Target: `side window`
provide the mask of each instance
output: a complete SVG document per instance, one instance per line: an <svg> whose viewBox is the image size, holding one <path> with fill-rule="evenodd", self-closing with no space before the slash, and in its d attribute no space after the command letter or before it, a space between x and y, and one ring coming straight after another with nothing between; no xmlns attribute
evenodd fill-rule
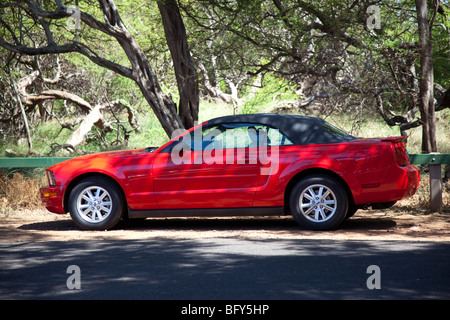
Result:
<svg viewBox="0 0 450 320"><path fill-rule="evenodd" d="M256 135L257 130L254 125L242 124L238 124L241 126L232 127L226 130L224 134L224 148L228 149L239 148L244 148L252 146L256 146L256 141L257 137Z"/></svg>
<svg viewBox="0 0 450 320"><path fill-rule="evenodd" d="M267 128L263 125L247 123L227 123L215 126L203 128L201 131L191 133L191 146L193 150L218 149L226 149L241 148L254 147L258 146L258 143L264 143L265 139L267 139Z"/></svg>
<svg viewBox="0 0 450 320"><path fill-rule="evenodd" d="M268 143L269 146L280 146L293 145L293 142L278 130L270 127L267 127L267 131Z"/></svg>
<svg viewBox="0 0 450 320"><path fill-rule="evenodd" d="M204 139L212 135L209 132L213 132L217 135L214 136L215 144L215 148L217 149L219 145L223 148L241 148L263 146L278 146L293 145L292 141L278 130L265 125L248 123L232 123L221 125L213 129L204 135Z"/></svg>
<svg viewBox="0 0 450 320"><path fill-rule="evenodd" d="M196 150L200 150L200 145L202 150L209 149L221 149L244 148L249 146L253 143L257 129L252 124L234 123L227 124L223 124L216 126L204 128L199 136L198 132L191 135L191 138L195 140L193 147Z"/></svg>
<svg viewBox="0 0 450 320"><path fill-rule="evenodd" d="M197 129L189 135L184 137L179 143L185 143L187 149L194 150L202 150L243 148L263 146L284 146L293 144L288 138L276 129L269 127L265 125L249 123L226 123L218 125L206 127Z"/></svg>
<svg viewBox="0 0 450 320"><path fill-rule="evenodd" d="M198 142L195 143L195 150L200 150L201 145L201 150L210 149L222 149L224 144L223 140L224 138L224 129L219 126L212 126L214 127L209 127L202 129L201 135L197 135L193 138ZM201 143L197 140L201 139Z"/></svg>

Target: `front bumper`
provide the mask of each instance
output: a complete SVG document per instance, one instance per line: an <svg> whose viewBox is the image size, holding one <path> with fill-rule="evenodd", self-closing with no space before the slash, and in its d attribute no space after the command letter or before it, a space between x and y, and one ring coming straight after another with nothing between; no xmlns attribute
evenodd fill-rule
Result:
<svg viewBox="0 0 450 320"><path fill-rule="evenodd" d="M63 200L63 193L59 187L52 187L48 186L40 189L40 192L41 200L45 206L48 211L59 214L64 214L66 213L64 209Z"/></svg>

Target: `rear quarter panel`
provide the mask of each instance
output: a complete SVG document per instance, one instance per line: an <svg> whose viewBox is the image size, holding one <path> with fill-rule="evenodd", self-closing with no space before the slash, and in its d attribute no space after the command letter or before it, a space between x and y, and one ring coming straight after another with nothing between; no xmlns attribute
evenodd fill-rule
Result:
<svg viewBox="0 0 450 320"><path fill-rule="evenodd" d="M273 174L265 176L261 175L259 185L261 190L255 195L254 206L280 206L284 205L284 193L287 185L295 176L309 169L323 169L331 171L337 174L344 179L351 189L355 187L353 167L354 169L354 161L350 147L344 144L329 144L325 145L321 145L285 146L279 147L279 160L278 171Z"/></svg>
<svg viewBox="0 0 450 320"><path fill-rule="evenodd" d="M260 177L259 190L256 194L253 206L282 206L284 202L284 192L289 182L297 175L312 169L322 169L333 172L342 178L348 186L356 204L378 201L384 201L382 197L376 195L393 182L389 175L391 168L396 165L390 147L390 143L383 143L377 139L357 140L348 142L332 144L293 146L285 146L279 147L279 165L278 170L275 174ZM372 192L367 193L367 188L373 188Z"/></svg>

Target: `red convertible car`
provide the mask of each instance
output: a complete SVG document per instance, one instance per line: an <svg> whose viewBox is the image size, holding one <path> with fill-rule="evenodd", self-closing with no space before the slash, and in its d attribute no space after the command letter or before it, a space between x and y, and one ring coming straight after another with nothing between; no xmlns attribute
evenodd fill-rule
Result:
<svg viewBox="0 0 450 320"><path fill-rule="evenodd" d="M46 169L49 186L41 189L41 198L49 211L60 214L69 212L74 222L83 229L102 230L114 227L121 219L130 218L189 216L260 216L292 214L301 226L315 230L328 230L336 228L345 219L353 215L358 208L367 207L380 208L392 206L396 201L413 195L417 189L420 177L417 169L410 165L403 137L360 139L347 134L319 118L294 115L264 114L251 114L220 117L205 122L182 133L161 147L86 155L59 163Z"/></svg>

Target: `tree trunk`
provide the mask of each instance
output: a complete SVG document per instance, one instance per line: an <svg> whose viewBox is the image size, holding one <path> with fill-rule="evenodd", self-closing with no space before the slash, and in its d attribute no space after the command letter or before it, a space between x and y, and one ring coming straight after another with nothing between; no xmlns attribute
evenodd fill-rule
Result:
<svg viewBox="0 0 450 320"><path fill-rule="evenodd" d="M433 86L434 82L433 73L432 45L431 32L431 27L428 15L427 0L415 0L417 13L417 18L419 34L420 52L420 73L419 88L420 92L419 99L419 107L423 124L422 131L422 153L437 152L435 119L434 98Z"/></svg>
<svg viewBox="0 0 450 320"><path fill-rule="evenodd" d="M150 66L148 60L143 51L123 23L115 5L112 0L99 0L100 6L104 14L105 20L115 29L112 33L123 49L127 56L132 66L132 77L135 81L160 122L166 133L170 138L174 131L183 127L176 110L176 106L171 97L163 93L161 89L157 78Z"/></svg>
<svg viewBox="0 0 450 320"><path fill-rule="evenodd" d="M186 31L176 0L166 0L162 1L158 1L158 7L162 18L166 39L172 58L180 97L178 109L178 114L183 124L186 129L194 126L194 122L198 121L199 98L198 75L190 54L187 41Z"/></svg>

